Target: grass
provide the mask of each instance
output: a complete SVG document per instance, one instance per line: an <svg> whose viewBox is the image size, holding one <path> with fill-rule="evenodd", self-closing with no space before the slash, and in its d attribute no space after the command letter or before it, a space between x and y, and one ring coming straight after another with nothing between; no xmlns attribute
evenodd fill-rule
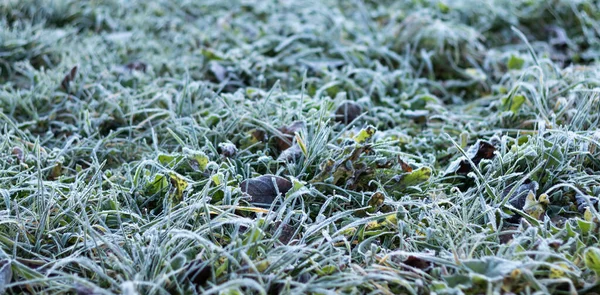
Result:
<svg viewBox="0 0 600 295"><path fill-rule="evenodd" d="M472 1L93 1L9 0L0 2L0 293L83 294L594 294L600 286L599 208L600 184L600 63L600 9L590 0Z"/></svg>

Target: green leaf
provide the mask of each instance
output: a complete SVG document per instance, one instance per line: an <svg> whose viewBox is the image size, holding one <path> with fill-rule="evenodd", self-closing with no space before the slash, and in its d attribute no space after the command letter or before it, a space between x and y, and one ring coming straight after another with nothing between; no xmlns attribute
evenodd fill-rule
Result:
<svg viewBox="0 0 600 295"><path fill-rule="evenodd" d="M463 265L471 271L471 274L475 274L482 275L486 278L490 280L500 280L503 278L515 269L519 268L523 263L519 261L515 261L507 260L502 258L491 256L487 256L477 260L473 259L464 261Z"/></svg>
<svg viewBox="0 0 600 295"><path fill-rule="evenodd" d="M590 269L595 272L597 276L600 276L600 249L596 247L591 247L587 249L586 249L584 253L584 261L587 268Z"/></svg>
<svg viewBox="0 0 600 295"><path fill-rule="evenodd" d="M336 267L333 265L327 265L323 267L320 267L322 268L316 270L317 274L321 276L331 275L332 274L336 271Z"/></svg>
<svg viewBox="0 0 600 295"><path fill-rule="evenodd" d="M160 174L156 174L153 180L146 185L146 192L151 195L155 194L168 187L168 181L166 177L164 175Z"/></svg>
<svg viewBox="0 0 600 295"><path fill-rule="evenodd" d="M509 70L517 70L522 68L524 64L524 59L514 55L511 55L507 63L507 66Z"/></svg>
<svg viewBox="0 0 600 295"><path fill-rule="evenodd" d="M158 157L158 162L162 164L163 165L172 167L177 164L177 163L183 159L183 156L176 154L160 154Z"/></svg>
<svg viewBox="0 0 600 295"><path fill-rule="evenodd" d="M506 97L502 99L502 103L505 109L510 111L514 113L517 113L526 100L525 96L521 95L513 95L515 96Z"/></svg>
<svg viewBox="0 0 600 295"><path fill-rule="evenodd" d="M398 184L404 187L412 186L428 181L430 178L432 173L432 169L429 167L422 167L410 173L401 175Z"/></svg>
<svg viewBox="0 0 600 295"><path fill-rule="evenodd" d="M189 162L191 167L196 171L200 171L203 172L206 168L208 164L209 160L205 153L184 148L183 150Z"/></svg>

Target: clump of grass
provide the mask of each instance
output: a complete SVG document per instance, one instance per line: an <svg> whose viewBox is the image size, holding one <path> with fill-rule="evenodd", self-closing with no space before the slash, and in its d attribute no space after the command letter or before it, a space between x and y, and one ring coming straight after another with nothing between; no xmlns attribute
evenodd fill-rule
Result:
<svg viewBox="0 0 600 295"><path fill-rule="evenodd" d="M167 294L408 293L412 294L546 293L583 293L598 287L600 159L597 46L600 17L590 1L530 1L526 3L492 0L480 3L431 1L338 2L334 1L233 3L225 2L151 2L6 1L0 5L0 80L0 282L0 293ZM537 33L551 28L551 37ZM254 191L241 186L252 182Z"/></svg>

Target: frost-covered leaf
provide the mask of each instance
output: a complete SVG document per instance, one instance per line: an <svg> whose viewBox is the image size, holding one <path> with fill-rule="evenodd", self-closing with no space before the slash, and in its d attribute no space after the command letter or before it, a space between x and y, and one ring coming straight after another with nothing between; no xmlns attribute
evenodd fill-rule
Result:
<svg viewBox="0 0 600 295"><path fill-rule="evenodd" d="M244 180L239 186L242 192L246 193L251 196L250 202L256 204L271 205L279 193L284 194L288 192L292 187L292 183L288 180L282 177L274 175L263 175L258 177Z"/></svg>
<svg viewBox="0 0 600 295"><path fill-rule="evenodd" d="M351 101L345 101L339 105L335 113L335 121L345 123L343 124L348 124L355 120L362 112L362 107L355 102Z"/></svg>
<svg viewBox="0 0 600 295"><path fill-rule="evenodd" d="M367 141L372 138L376 131L376 128L372 126L367 126L367 127L361 130L358 134L354 136L354 140L358 143L363 143Z"/></svg>

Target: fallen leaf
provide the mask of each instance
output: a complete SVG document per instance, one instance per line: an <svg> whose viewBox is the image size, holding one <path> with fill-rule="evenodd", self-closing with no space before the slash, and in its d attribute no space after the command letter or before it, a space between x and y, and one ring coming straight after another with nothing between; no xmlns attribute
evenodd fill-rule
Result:
<svg viewBox="0 0 600 295"><path fill-rule="evenodd" d="M277 230L277 229L281 229L280 233L277 237L277 238L281 243L286 245L289 244L293 237L296 231L296 227L290 225L286 223L281 223L283 222L279 221L275 223L274 228L274 232L278 231Z"/></svg>
<svg viewBox="0 0 600 295"><path fill-rule="evenodd" d="M335 113L335 121L340 122L345 124L349 124L362 114L362 110L361 106L356 103L352 101L345 101L339 105Z"/></svg>
<svg viewBox="0 0 600 295"><path fill-rule="evenodd" d="M273 175L263 175L258 177L244 180L239 185L240 189L251 197L250 203L269 205L273 202L278 195L278 193L285 194L292 188L292 183L288 180L282 177Z"/></svg>
<svg viewBox="0 0 600 295"><path fill-rule="evenodd" d="M360 131L359 133L354 136L354 140L358 143L360 144L365 142L372 138L376 131L376 128L370 125Z"/></svg>
<svg viewBox="0 0 600 295"><path fill-rule="evenodd" d="M289 148L290 148L293 139L295 135L295 133L299 133L301 130L306 128L306 123L303 121L296 121L287 126L284 126L278 129L281 133L283 137L276 137L276 143L277 147L281 152Z"/></svg>
<svg viewBox="0 0 600 295"><path fill-rule="evenodd" d="M421 258L411 255L402 263L404 264L414 268L417 268L422 270L426 270L431 267L431 262L425 260Z"/></svg>
<svg viewBox="0 0 600 295"><path fill-rule="evenodd" d="M432 169L429 167L423 167L411 172L395 176L392 180L396 182L393 186L396 187L400 187L404 188L422 183L426 181L431 177Z"/></svg>
<svg viewBox="0 0 600 295"><path fill-rule="evenodd" d="M398 156L398 161L401 166L402 171L408 173L412 172L413 170L411 166L405 162L399 157Z"/></svg>
<svg viewBox="0 0 600 295"><path fill-rule="evenodd" d="M586 196L579 194L575 195L575 199L577 206L578 210L581 214L585 212L587 207L591 205L592 206L596 206L599 201L600 200L596 197L590 196ZM589 199L589 204L588 201L588 197Z"/></svg>
<svg viewBox="0 0 600 295"><path fill-rule="evenodd" d="M70 82L74 80L76 76L78 68L78 66L74 66L70 71L63 79L61 83L62 88L66 91L69 92Z"/></svg>
<svg viewBox="0 0 600 295"><path fill-rule="evenodd" d="M169 175L171 184L175 189L173 197L173 205L175 205L179 203L183 200L183 195L185 190L188 186L188 182L175 172L170 172Z"/></svg>
<svg viewBox="0 0 600 295"><path fill-rule="evenodd" d="M528 180L527 180L518 187L508 201L512 206L521 211L525 207L527 197L531 191L535 195L539 186L537 182ZM517 223L521 219L521 215L517 214L513 214L507 221L513 223ZM508 193L512 190L514 185L509 186L503 191L502 196L503 198L508 196Z"/></svg>
<svg viewBox="0 0 600 295"><path fill-rule="evenodd" d="M291 162L295 162L299 160L303 154L302 150L298 144L294 144L289 148L285 149L279 156L277 159L278 161Z"/></svg>
<svg viewBox="0 0 600 295"><path fill-rule="evenodd" d="M499 235L499 240L501 244L506 244L513 240L514 234L514 232L512 231L518 230L518 227L514 226L507 226Z"/></svg>
<svg viewBox="0 0 600 295"><path fill-rule="evenodd" d="M9 260L3 260L1 261L0 262L0 294L4 294L6 291L6 286L10 284L12 279L12 273L11 264Z"/></svg>
<svg viewBox="0 0 600 295"><path fill-rule="evenodd" d="M12 154L16 157L20 164L21 163L24 161L24 150L19 147L13 147L12 152Z"/></svg>
<svg viewBox="0 0 600 295"><path fill-rule="evenodd" d="M237 148L233 143L227 142L223 142L218 145L221 155L228 158L234 157L237 153Z"/></svg>
<svg viewBox="0 0 600 295"><path fill-rule="evenodd" d="M479 140L469 148L466 152L466 154L476 166L480 163L482 159L490 159L494 158L495 147L491 143ZM460 174L467 174L472 171L472 167L468 160L463 157L460 157L449 165L449 166L445 172L446 175L455 173Z"/></svg>
<svg viewBox="0 0 600 295"><path fill-rule="evenodd" d="M523 211L528 214L534 218L539 220L545 212L546 207L549 203L548 196L545 194L540 195L540 197L536 200L535 194L530 190L526 198L525 203L523 207Z"/></svg>
<svg viewBox="0 0 600 295"><path fill-rule="evenodd" d="M131 71L135 71L146 72L147 67L146 63L138 61L133 61L135 62L131 62L125 65L125 68Z"/></svg>
<svg viewBox="0 0 600 295"><path fill-rule="evenodd" d="M199 259L194 259L185 266L186 270L184 275L190 282L196 286L201 286L205 284L212 276L212 268L210 265Z"/></svg>
<svg viewBox="0 0 600 295"><path fill-rule="evenodd" d="M368 204L370 207L368 210L369 213L375 213L384 203L385 197L383 193L379 192L375 192L371 197L368 202Z"/></svg>
<svg viewBox="0 0 600 295"><path fill-rule="evenodd" d="M259 129L255 129L250 132L253 142L257 142L261 141L263 142L268 140L266 139L268 139L266 134L265 131Z"/></svg>

